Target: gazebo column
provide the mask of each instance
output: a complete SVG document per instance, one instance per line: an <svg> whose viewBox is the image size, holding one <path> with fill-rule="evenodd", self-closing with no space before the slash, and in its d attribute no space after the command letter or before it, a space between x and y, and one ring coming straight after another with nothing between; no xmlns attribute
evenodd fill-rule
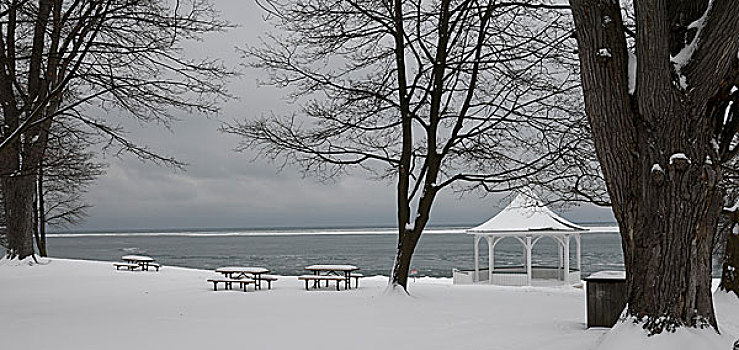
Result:
<svg viewBox="0 0 739 350"><path fill-rule="evenodd" d="M488 279L489 277L489 284L493 284L494 261L494 248L495 238L493 237L488 236L488 246L489 258L488 256L489 264L489 268L488 270L489 274Z"/></svg>
<svg viewBox="0 0 739 350"><path fill-rule="evenodd" d="M532 278L532 237L530 236L526 236L525 250L526 254L525 255L526 263L527 281L527 285L531 286Z"/></svg>
<svg viewBox="0 0 739 350"><path fill-rule="evenodd" d="M570 236L565 234L564 239L564 263L565 267L564 274L564 278L563 278L565 285L569 284L570 262L569 260L570 256Z"/></svg>
<svg viewBox="0 0 739 350"><path fill-rule="evenodd" d="M558 271L562 271L561 270L563 266L563 247L558 240L556 240L558 253L558 263L557 268L558 266Z"/></svg>
<svg viewBox="0 0 739 350"><path fill-rule="evenodd" d="M474 271L473 282L478 282L479 280L479 242L481 238L479 235L475 235L474 242Z"/></svg>
<svg viewBox="0 0 739 350"><path fill-rule="evenodd" d="M580 273L582 277L581 258L581 237L579 233L575 235L576 249L577 265L577 269Z"/></svg>

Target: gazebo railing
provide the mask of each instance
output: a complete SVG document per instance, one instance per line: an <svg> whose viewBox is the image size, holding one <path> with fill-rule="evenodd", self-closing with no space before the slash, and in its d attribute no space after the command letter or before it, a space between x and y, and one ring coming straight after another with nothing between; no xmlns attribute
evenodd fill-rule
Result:
<svg viewBox="0 0 739 350"><path fill-rule="evenodd" d="M528 285L526 269L522 266L501 266L495 268L493 272L493 280L491 284L509 286L523 286ZM488 268L480 269L476 279L474 270L465 270L453 269L453 280L454 284L462 284L489 283L490 274ZM565 281L564 270L562 267L550 266L538 266L536 265L532 267L532 279L537 280L556 280ZM570 268L570 272L566 280L570 283L576 283L580 281L580 271L576 269Z"/></svg>

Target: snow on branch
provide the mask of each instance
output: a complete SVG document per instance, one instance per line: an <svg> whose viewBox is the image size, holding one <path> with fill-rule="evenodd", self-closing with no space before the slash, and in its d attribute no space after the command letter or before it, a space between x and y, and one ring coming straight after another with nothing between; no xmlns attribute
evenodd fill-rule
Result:
<svg viewBox="0 0 739 350"><path fill-rule="evenodd" d="M690 159L683 153L676 153L672 155L671 155L669 159L669 164L672 165L677 162L682 161L680 160L687 162L689 165L690 163Z"/></svg>
<svg viewBox="0 0 739 350"><path fill-rule="evenodd" d="M670 60L678 76L679 81L678 82L683 91L687 89L687 81L685 76L682 72L683 69L691 59L698 46L703 29L707 23L708 15L712 8L713 4L713 0L709 0L708 6L702 16L687 26L687 30L696 29L696 33L691 42L686 45L677 55L673 56L671 55Z"/></svg>

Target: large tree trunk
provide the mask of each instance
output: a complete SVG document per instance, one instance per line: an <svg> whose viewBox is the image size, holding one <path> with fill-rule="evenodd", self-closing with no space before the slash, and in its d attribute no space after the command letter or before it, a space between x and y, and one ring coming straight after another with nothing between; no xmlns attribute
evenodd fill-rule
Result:
<svg viewBox="0 0 739 350"><path fill-rule="evenodd" d="M39 165L37 180L36 179L37 187L36 189L37 193L37 198L35 212L35 228L34 235L38 252L41 257L47 257L48 255L46 240L46 208L44 194L44 177L43 164Z"/></svg>
<svg viewBox="0 0 739 350"><path fill-rule="evenodd" d="M391 282L393 286L399 286L407 291L407 285L411 263L411 260L421 234L416 234L411 230L406 230L403 235L399 237L396 255L392 273L392 278Z"/></svg>
<svg viewBox="0 0 739 350"><path fill-rule="evenodd" d="M720 285L720 289L730 292L734 292L737 297L739 297L739 271L736 270L739 269L739 233L733 232L728 235L726 242L724 262L723 262L721 282Z"/></svg>
<svg viewBox="0 0 739 350"><path fill-rule="evenodd" d="M619 220L625 250L627 273L627 299L629 314L645 322L648 329L656 333L682 326L697 326L710 325L717 328L711 297L712 244L722 203L721 193L714 184L707 183L701 177L701 167L692 165L683 172L674 164L668 167L662 186L649 177L649 172L640 180L641 194L633 199L634 215L627 215Z"/></svg>
<svg viewBox="0 0 739 350"><path fill-rule="evenodd" d="M396 257L392 272L391 283L391 287L400 286L407 291L407 286L412 257L423 232L429 221L431 208L436 196L437 192L433 185L438 173L438 164L435 159L434 162L430 168L425 186L424 195L420 198L418 207L416 213L416 220L412 223L399 223L401 233L399 237Z"/></svg>
<svg viewBox="0 0 739 350"><path fill-rule="evenodd" d="M24 124L23 116L27 120L40 120L43 109L33 103L27 104L20 110L16 105L17 101L13 97L13 90L11 82L15 77L9 77L3 70L0 74L0 98L3 108L3 117L6 128L4 137L10 137L9 133L16 133L16 137L10 140L7 146L0 151L0 176L3 182L7 227L7 257L22 259L34 254L33 244L34 230L35 172L45 150L51 118L18 133L15 132ZM44 100L48 91L48 79L45 79L45 74L53 75L56 68L50 64L46 73L42 69L45 53L47 26L52 4L52 0L40 0L35 20L32 43L29 55L27 100L35 102ZM8 45L15 45L14 40L9 40ZM12 15L11 20L16 21Z"/></svg>
<svg viewBox="0 0 739 350"><path fill-rule="evenodd" d="M33 206L35 190L35 182L33 176L9 176L2 179L4 191L5 209L7 229L7 242L6 257L13 259L23 259L34 254L33 243Z"/></svg>
<svg viewBox="0 0 739 350"><path fill-rule="evenodd" d="M592 1L570 0L576 27L585 104L597 151L621 234L627 277L628 314L644 324L649 332L656 333L682 326L700 327L707 325L717 328L711 296L711 251L722 203L722 192L717 185L721 179L719 159L707 158L712 150L713 122L709 117L708 101L724 87L721 82L737 52L736 31L738 27L736 6L725 0L713 0L713 9L700 36L700 45L680 71L676 71L669 60L671 46L682 48L690 42L687 38L679 45L671 45L670 39L675 29L686 26L705 13L706 6L688 6L678 11L677 7L686 1L635 1L637 32L635 41L637 50L636 85L630 84L629 57L619 2L607 0ZM682 23L670 23L677 17ZM674 13L688 10L692 13Z"/></svg>

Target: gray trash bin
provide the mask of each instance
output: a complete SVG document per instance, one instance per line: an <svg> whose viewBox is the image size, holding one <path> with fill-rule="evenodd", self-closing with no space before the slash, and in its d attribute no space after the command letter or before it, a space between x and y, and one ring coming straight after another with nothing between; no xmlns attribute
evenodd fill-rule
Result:
<svg viewBox="0 0 739 350"><path fill-rule="evenodd" d="M587 327L612 327L617 321L626 305L626 280L624 271L599 271L584 279L586 283L587 323Z"/></svg>

